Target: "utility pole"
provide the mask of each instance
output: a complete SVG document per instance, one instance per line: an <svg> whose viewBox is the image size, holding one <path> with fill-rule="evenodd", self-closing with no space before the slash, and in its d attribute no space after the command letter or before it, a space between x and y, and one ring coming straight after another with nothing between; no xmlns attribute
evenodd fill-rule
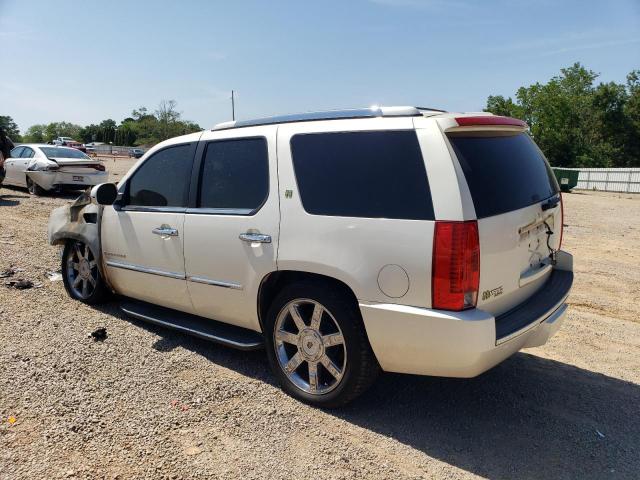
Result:
<svg viewBox="0 0 640 480"><path fill-rule="evenodd" d="M235 121L235 109L234 94L234 90L232 90L231 93L232 112L232 120Z"/></svg>

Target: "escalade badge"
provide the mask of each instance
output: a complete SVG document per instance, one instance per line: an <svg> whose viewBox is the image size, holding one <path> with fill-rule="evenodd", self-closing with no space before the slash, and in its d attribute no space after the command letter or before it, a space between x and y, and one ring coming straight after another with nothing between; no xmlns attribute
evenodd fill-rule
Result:
<svg viewBox="0 0 640 480"><path fill-rule="evenodd" d="M503 287L502 285L492 289L483 291L482 296L482 300L486 300L492 297L496 297L502 294L503 292Z"/></svg>

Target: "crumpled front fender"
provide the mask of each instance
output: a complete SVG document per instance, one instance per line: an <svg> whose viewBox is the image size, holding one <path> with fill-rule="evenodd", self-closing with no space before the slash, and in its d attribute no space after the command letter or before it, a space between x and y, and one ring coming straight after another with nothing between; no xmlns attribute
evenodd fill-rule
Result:
<svg viewBox="0 0 640 480"><path fill-rule="evenodd" d="M100 226L103 207L91 203L88 191L82 194L73 204L60 207L55 209L51 212L48 225L48 240L50 245L62 245L68 240L78 240L88 245L96 259L101 275L106 279L105 271L102 262L100 235Z"/></svg>

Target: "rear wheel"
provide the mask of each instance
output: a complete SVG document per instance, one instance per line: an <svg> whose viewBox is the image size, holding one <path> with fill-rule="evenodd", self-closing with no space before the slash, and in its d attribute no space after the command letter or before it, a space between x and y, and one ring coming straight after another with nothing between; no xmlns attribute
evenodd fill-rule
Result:
<svg viewBox="0 0 640 480"><path fill-rule="evenodd" d="M27 177L27 182L26 180L28 190L31 195L41 196L46 194L46 190L45 190L33 181L31 178Z"/></svg>
<svg viewBox="0 0 640 480"><path fill-rule="evenodd" d="M284 390L293 397L313 405L328 408L341 406L349 402L365 391L374 381L379 371L379 366L369 344L358 308L352 299L333 286L327 284L301 283L286 286L276 298L270 308L265 323L267 351L271 366Z"/></svg>
<svg viewBox="0 0 640 480"><path fill-rule="evenodd" d="M96 304L104 301L108 299L110 292L101 276L97 263L97 259L87 244L79 241L71 240L66 243L63 253L61 269L65 288L71 297L84 303L91 304Z"/></svg>

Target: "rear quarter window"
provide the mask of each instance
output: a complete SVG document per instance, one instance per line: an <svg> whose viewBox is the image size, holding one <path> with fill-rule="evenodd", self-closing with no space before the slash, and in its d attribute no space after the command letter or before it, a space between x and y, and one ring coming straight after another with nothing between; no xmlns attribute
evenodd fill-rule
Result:
<svg viewBox="0 0 640 480"><path fill-rule="evenodd" d="M512 211L537 203L558 193L560 189L548 163L529 135L525 133L492 136L485 133L481 135L459 134L447 134L463 171L474 203L477 217L484 218Z"/></svg>
<svg viewBox="0 0 640 480"><path fill-rule="evenodd" d="M291 146L294 168L303 207L309 214L333 216L427 220L434 220L432 200L424 163L415 131L367 131L363 132L341 132L300 134L292 137Z"/></svg>

